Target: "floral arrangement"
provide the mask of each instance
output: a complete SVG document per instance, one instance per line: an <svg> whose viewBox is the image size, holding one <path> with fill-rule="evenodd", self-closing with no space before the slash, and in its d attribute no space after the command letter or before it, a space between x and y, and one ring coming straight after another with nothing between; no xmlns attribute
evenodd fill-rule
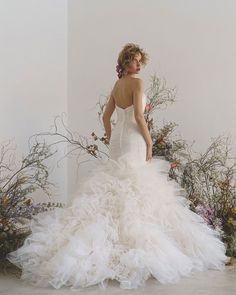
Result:
<svg viewBox="0 0 236 295"><path fill-rule="evenodd" d="M11 142L1 143L0 156L0 263L5 262L5 257L7 253L16 249L23 243L25 238L31 233L29 224L32 216L41 212L54 209L56 207L63 207L63 203L56 203L52 202L46 203L34 203L30 195L37 190L43 190L50 198L51 194L50 189L54 184L48 181L49 172L47 167L44 162L47 159L52 156L55 152L52 152L47 144L38 142L31 146L29 153L25 157L24 156L19 166L13 161L15 154L11 151L14 149Z"/></svg>

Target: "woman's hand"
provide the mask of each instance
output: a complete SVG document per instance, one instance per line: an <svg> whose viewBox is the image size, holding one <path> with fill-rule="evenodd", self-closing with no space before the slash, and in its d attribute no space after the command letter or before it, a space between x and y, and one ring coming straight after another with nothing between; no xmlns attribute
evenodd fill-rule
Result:
<svg viewBox="0 0 236 295"><path fill-rule="evenodd" d="M152 150L153 144L147 144L146 155L146 161L148 161L152 159Z"/></svg>

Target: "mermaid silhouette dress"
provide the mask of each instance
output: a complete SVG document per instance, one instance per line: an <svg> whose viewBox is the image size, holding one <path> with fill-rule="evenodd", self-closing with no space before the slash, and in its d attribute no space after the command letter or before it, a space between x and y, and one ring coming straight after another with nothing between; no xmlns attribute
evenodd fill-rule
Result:
<svg viewBox="0 0 236 295"><path fill-rule="evenodd" d="M15 251L9 253L6 258L21 269L21 279L25 282L35 286L45 287L52 286L57 289L63 286L67 286L73 289L97 285L101 288L106 288L110 280L116 280L122 289L131 289L143 286L148 278L153 277L161 284L176 283L184 276L189 276L195 272L210 269L224 270L227 259L225 246L216 230L207 225L203 218L189 209L189 202L183 190L176 181L168 178L169 162L159 158L154 158L146 163L146 144L135 120L133 105L123 109L116 105L117 120L110 139L110 157L95 164L89 176L85 177L79 184L70 206L63 208L57 208L53 211L38 213L31 221L31 233L25 240L23 245ZM143 93L143 112L146 104L146 95Z"/></svg>

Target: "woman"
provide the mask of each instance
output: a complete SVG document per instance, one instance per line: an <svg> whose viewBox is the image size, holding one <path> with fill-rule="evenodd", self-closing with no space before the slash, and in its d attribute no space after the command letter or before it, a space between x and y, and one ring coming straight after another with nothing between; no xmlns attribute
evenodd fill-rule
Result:
<svg viewBox="0 0 236 295"><path fill-rule="evenodd" d="M52 286L57 289L63 286L70 286L70 288L82 288L98 284L102 288L106 287L110 279L116 280L123 289L137 288L144 285L147 279L152 276L161 284L176 283L183 276L190 276L193 272L211 269L223 270L227 261L224 244L215 230L206 224L203 218L190 210L188 200L180 193L184 190L173 180L168 179L169 164L166 160L152 158L152 140L143 116L146 101L146 97L143 91L143 81L137 77L141 65L145 65L147 58L146 54L137 44L127 43L119 54L117 70L119 78L114 87L103 116L104 125L110 144L110 156L108 160L97 163L89 176L81 182L75 195L71 206L63 209L59 208L49 213L39 213L32 221L31 228L32 234L26 238L24 245L15 251L8 254L8 259L22 270L21 278L28 283L38 286ZM117 121L113 131L111 131L110 118L115 108L117 112Z"/></svg>
<svg viewBox="0 0 236 295"><path fill-rule="evenodd" d="M146 158L147 161L151 160L152 156L152 140L143 114L144 100L143 102L144 88L143 81L139 78L136 77L140 70L142 64L146 64L147 58L147 54L141 49L132 44L127 44L121 52L118 59L118 65L117 69L119 72L119 80L115 84L103 115L103 120L106 133L109 141L111 136L111 128L110 119L116 107L118 108L118 115L122 116L121 113L126 112L130 115L134 116L137 125L140 129L141 134L143 138L138 134L136 135L140 142L139 144L143 145L144 139L147 147ZM113 137L112 144L110 151L110 156L112 157L113 150L114 148L119 155L124 151L121 148L121 143L117 143L117 137L119 137L116 132ZM123 145L127 148L128 144L131 151L133 151L132 147L136 145L136 142L132 141L128 135L125 141L123 137ZM125 133L129 134L128 129Z"/></svg>

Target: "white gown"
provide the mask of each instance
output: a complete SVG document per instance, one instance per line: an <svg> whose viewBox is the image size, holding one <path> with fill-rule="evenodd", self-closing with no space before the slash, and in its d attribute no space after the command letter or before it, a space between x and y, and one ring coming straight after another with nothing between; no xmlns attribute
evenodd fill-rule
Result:
<svg viewBox="0 0 236 295"><path fill-rule="evenodd" d="M130 289L145 285L145 281L152 276L161 284L176 283L183 276L190 276L192 272L210 269L223 270L228 257L225 254L226 249L217 231L207 225L203 218L191 210L183 190L176 181L168 177L169 162L163 159L154 158L146 163L146 144L135 120L133 105L125 109L116 106L117 116L117 122L110 139L110 158L96 163L89 176L84 178L81 182L70 206L66 208L57 208L53 211L40 213L31 220L31 228L32 232L21 247L7 255L7 259L22 269L21 279L32 285L43 287L52 286L58 289L64 285L72 288L82 288L98 284L99 288L106 288L110 278L118 281L121 288ZM146 95L143 94L143 111L146 103Z"/></svg>

